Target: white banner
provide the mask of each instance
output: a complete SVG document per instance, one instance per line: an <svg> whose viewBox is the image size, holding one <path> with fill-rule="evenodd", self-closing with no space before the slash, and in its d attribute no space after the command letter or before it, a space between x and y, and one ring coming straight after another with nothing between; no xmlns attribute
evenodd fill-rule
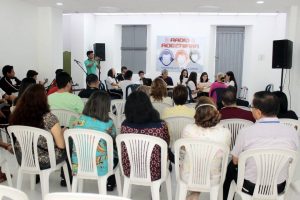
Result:
<svg viewBox="0 0 300 200"><path fill-rule="evenodd" d="M171 72L179 72L183 69L187 69L190 72L195 71L193 72L202 73L203 71L203 66L204 60L203 62L204 53L203 55L204 47L204 39L202 38L185 37L179 36L158 36L157 41L157 54L156 67L157 71L162 71L160 70L166 69Z"/></svg>

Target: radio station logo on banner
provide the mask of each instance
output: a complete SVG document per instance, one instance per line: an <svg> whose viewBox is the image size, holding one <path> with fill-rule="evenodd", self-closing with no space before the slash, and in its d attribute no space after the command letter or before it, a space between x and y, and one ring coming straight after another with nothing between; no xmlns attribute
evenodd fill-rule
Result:
<svg viewBox="0 0 300 200"><path fill-rule="evenodd" d="M166 36L158 36L157 41L158 41L157 46L158 50L157 61L156 60L157 65L156 69L159 71L166 69L171 72L179 72L183 69L186 69L190 71L194 71L199 73L203 72L203 57L200 55L203 55L203 43L201 38L182 37Z"/></svg>

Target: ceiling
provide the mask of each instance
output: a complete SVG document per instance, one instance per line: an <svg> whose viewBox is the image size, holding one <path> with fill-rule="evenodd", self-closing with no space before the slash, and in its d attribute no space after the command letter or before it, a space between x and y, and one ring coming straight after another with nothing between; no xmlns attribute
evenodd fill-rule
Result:
<svg viewBox="0 0 300 200"><path fill-rule="evenodd" d="M264 0L264 4L257 4L255 0L179 0L109 0L22 0L40 6L47 6L58 7L63 10L64 13L73 13L77 12L82 13L143 13L188 12L197 12L240 13L263 13L288 12L291 5L300 5L300 0ZM57 1L63 3L63 6L56 6Z"/></svg>

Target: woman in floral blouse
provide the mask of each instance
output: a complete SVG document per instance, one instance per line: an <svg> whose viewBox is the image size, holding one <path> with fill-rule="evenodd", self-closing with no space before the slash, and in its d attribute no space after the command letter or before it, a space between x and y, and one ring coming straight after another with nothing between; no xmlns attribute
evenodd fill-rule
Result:
<svg viewBox="0 0 300 200"><path fill-rule="evenodd" d="M165 122L161 120L159 114L153 107L148 96L143 92L132 92L128 98L125 105L125 110L126 120L122 123L121 130L121 134L131 133L134 134L144 134L158 137L164 140L169 144L170 138L167 126ZM160 179L161 175L161 165L160 161L161 159L161 155L160 147L155 146L152 153L151 158L151 162L150 166L151 170L151 180L154 181ZM126 147L125 145L122 145L122 164L125 176L130 176L130 165Z"/></svg>

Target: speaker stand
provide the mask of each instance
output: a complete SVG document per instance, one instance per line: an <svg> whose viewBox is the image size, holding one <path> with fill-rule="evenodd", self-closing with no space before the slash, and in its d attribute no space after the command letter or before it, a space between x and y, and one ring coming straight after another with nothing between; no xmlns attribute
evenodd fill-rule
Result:
<svg viewBox="0 0 300 200"><path fill-rule="evenodd" d="M283 78L284 68L282 68L281 75L281 83L279 89L280 87L280 92L284 91L283 90Z"/></svg>

